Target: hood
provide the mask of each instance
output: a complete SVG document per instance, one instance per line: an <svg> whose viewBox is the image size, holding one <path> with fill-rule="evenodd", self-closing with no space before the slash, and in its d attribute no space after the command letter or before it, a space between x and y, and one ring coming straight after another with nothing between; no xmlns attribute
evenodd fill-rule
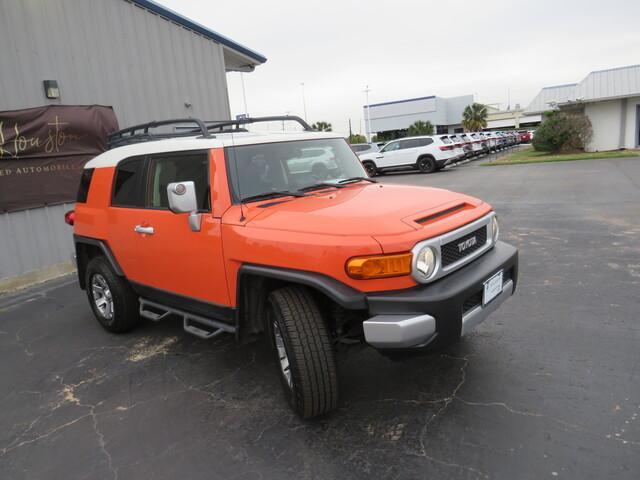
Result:
<svg viewBox="0 0 640 480"><path fill-rule="evenodd" d="M438 212L451 213L455 210L474 208L483 202L443 189L397 185L369 184L359 183L340 189L329 189L319 192L313 192L307 197L288 199L281 201L277 199L245 205L249 227L320 234L343 235L364 235L373 236L396 235L420 230L434 218L439 216Z"/></svg>

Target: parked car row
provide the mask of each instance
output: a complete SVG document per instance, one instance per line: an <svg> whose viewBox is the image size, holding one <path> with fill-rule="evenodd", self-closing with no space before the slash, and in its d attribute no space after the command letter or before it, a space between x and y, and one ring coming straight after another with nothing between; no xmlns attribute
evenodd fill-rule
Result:
<svg viewBox="0 0 640 480"><path fill-rule="evenodd" d="M373 176L393 170L404 169L417 169L424 173L431 173L462 160L512 147L523 141L517 131L507 132L477 132L409 137L390 141L377 150L378 144L357 144L352 146L369 175ZM363 145L368 145L372 148L365 149Z"/></svg>

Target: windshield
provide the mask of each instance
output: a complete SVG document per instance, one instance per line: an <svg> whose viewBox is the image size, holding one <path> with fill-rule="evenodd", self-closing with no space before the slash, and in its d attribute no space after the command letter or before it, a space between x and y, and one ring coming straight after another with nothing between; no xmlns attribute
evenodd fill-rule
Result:
<svg viewBox="0 0 640 480"><path fill-rule="evenodd" d="M328 183L332 184L345 179L367 176L359 160L344 139L323 139L236 146L225 148L229 175L231 179L234 201L239 201L260 195L275 192L295 191L316 184Z"/></svg>

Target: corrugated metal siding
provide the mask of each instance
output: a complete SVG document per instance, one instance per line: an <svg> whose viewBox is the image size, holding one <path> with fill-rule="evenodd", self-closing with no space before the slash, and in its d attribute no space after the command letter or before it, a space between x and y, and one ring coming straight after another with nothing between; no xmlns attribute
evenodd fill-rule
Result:
<svg viewBox="0 0 640 480"><path fill-rule="evenodd" d="M561 85L548 87L543 88L528 106L525 110L525 113L538 113L551 110L550 102L560 103L575 99L575 93L577 84L569 84L565 85Z"/></svg>
<svg viewBox="0 0 640 480"><path fill-rule="evenodd" d="M13 277L48 266L72 260L73 251L72 236L72 228L64 222L64 213L73 208L73 204L64 204L17 212L0 214L0 279Z"/></svg>
<svg viewBox="0 0 640 480"><path fill-rule="evenodd" d="M640 94L640 65L629 66L592 72L584 79L579 83L576 89L576 98L585 101L607 99Z"/></svg>
<svg viewBox="0 0 640 480"><path fill-rule="evenodd" d="M215 42L147 10L123 0L30 0L24 1L0 0L0 38L4 47L0 50L0 63L2 67L2 88L0 92L0 110L18 109L54 103L71 104L100 104L113 106L121 126L157 119L184 116L193 116L205 118L229 118L230 113L226 83L223 47ZM61 92L61 100L46 100L41 82L46 79L58 80ZM189 102L193 107L184 107Z"/></svg>
<svg viewBox="0 0 640 480"><path fill-rule="evenodd" d="M124 0L0 0L0 66L0 111L54 104L99 104L113 106L121 127L156 119L193 116L209 119L227 119L230 113L226 82L223 48L215 42ZM0 279L19 275L69 260L73 252L71 228L63 222L63 215L72 205L63 205L0 215ZM61 92L61 100L46 100L41 82L46 79L57 79ZM185 102L192 104L191 108L185 107Z"/></svg>

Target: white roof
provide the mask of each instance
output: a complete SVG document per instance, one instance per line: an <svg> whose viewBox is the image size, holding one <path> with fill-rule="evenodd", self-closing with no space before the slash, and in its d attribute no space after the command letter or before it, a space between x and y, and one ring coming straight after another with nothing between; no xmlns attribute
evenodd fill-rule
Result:
<svg viewBox="0 0 640 480"><path fill-rule="evenodd" d="M640 96L640 65L627 66L590 72L583 80L576 84L561 85L543 88L526 109L525 113L538 113L550 110L555 106L549 103L566 104L572 102L591 102L635 96Z"/></svg>
<svg viewBox="0 0 640 480"><path fill-rule="evenodd" d="M563 103L575 97L576 82L571 84L557 85L556 86L544 87L532 101L525 110L525 113L537 113L550 110L555 107L553 104Z"/></svg>
<svg viewBox="0 0 640 480"><path fill-rule="evenodd" d="M220 148L244 145L319 139L344 138L335 132L304 132L263 132L259 133L247 132L215 134L211 138L193 137L180 137L142 142L118 147L102 153L86 163L84 168L100 168L116 166L120 161L130 157L158 153Z"/></svg>
<svg viewBox="0 0 640 480"><path fill-rule="evenodd" d="M583 101L596 101L615 98L634 96L640 95L640 65L629 66L591 72L576 87L574 100Z"/></svg>

